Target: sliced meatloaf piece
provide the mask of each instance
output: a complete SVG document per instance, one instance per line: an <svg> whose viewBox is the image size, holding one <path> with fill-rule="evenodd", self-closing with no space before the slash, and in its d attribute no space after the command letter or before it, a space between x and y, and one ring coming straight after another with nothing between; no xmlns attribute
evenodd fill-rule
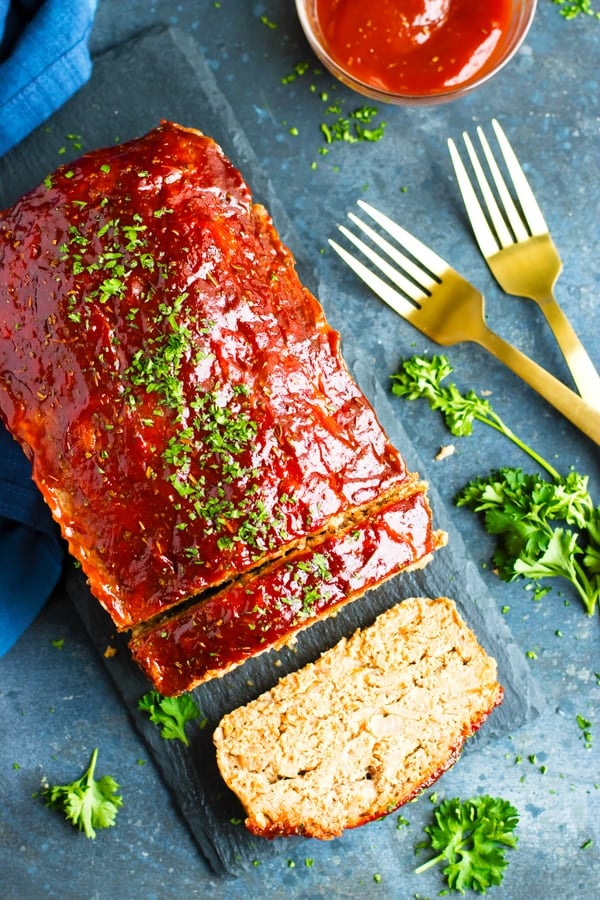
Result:
<svg viewBox="0 0 600 900"><path fill-rule="evenodd" d="M425 492L417 492L373 512L368 518L346 524L345 529L330 535L285 560L270 564L233 582L209 598L148 625L135 627L130 642L133 657L162 694L170 696L186 691L216 676L222 675L254 656L268 649L281 646L300 630L333 613L346 603L401 571L425 565L441 539L430 527L431 516Z"/></svg>
<svg viewBox="0 0 600 900"><path fill-rule="evenodd" d="M224 716L214 734L219 769L227 785L237 794L246 812L246 827L254 834L266 837L297 835L327 839L384 815L413 798L455 762L466 739L473 734L503 697L502 686L497 682L495 661L486 654L449 599L407 599L379 616L374 624L341 641L312 664L282 678L278 685L252 702Z"/></svg>

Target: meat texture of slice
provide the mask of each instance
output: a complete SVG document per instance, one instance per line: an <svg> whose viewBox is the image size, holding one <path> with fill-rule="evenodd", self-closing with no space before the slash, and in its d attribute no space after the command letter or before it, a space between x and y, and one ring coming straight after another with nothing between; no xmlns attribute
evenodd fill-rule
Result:
<svg viewBox="0 0 600 900"><path fill-rule="evenodd" d="M315 662L285 677L270 691L224 717L214 733L218 765L225 782L239 798L247 814L246 826L253 834L269 838L292 835L329 839L398 808L431 784L456 761L466 739L477 730L504 695L496 677L496 662L486 654L449 599L408 599L380 615L373 625L338 643Z"/></svg>
<svg viewBox="0 0 600 900"><path fill-rule="evenodd" d="M134 659L162 694L173 696L226 672L267 649L279 647L300 630L334 612L344 604L401 571L425 564L441 539L431 528L431 514L424 492L417 492L399 501L394 501L354 524L347 523L344 530L330 535L286 560L271 564L237 581L200 603L149 625L134 629L130 645Z"/></svg>
<svg viewBox="0 0 600 900"><path fill-rule="evenodd" d="M281 242L265 209L255 203L241 175L212 139L196 131L166 122L139 139L90 153L62 167L0 216L0 414L33 463L33 474L93 592L121 630L145 622L190 597L218 587L335 530L360 512L367 515L372 505L407 496L419 488L400 455L391 444L341 358L339 336L327 323L320 305L299 280L291 253Z"/></svg>

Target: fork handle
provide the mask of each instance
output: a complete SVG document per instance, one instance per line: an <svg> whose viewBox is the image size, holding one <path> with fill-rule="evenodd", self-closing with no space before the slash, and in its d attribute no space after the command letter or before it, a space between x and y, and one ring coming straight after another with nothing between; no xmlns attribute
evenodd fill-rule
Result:
<svg viewBox="0 0 600 900"><path fill-rule="evenodd" d="M567 317L552 294L538 302L540 307L559 345L580 394L588 403L596 408L600 408L600 376Z"/></svg>
<svg viewBox="0 0 600 900"><path fill-rule="evenodd" d="M583 433L600 446L600 410L593 407L580 396L520 351L484 325L478 336L471 338L486 349L523 380Z"/></svg>

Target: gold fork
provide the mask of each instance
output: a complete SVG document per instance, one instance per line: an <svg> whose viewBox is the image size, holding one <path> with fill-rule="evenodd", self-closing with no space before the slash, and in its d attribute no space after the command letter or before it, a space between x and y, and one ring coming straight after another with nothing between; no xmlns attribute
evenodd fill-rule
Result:
<svg viewBox="0 0 600 900"><path fill-rule="evenodd" d="M449 138L448 145L457 180L475 237L492 273L505 292L534 300L543 312L553 332L581 396L594 406L600 408L600 377L566 316L554 298L553 289L562 268L562 263L538 204L515 154L499 123L492 119L492 126L514 189L517 206L481 127L476 128L494 189L490 185L473 143L466 132L462 134L474 175L480 191L481 203L453 140Z"/></svg>
<svg viewBox="0 0 600 900"><path fill-rule="evenodd" d="M384 279L333 240L328 240L331 246L357 275L387 304L429 338L444 346L471 341L485 348L528 384L594 442L600 445L600 412L540 366L488 328L485 322L483 295L441 258L400 226L365 202L360 199L357 204L397 242L397 247L351 212L347 215L396 265L392 264L342 224L339 229L389 281ZM408 252L412 258L401 252L398 246Z"/></svg>

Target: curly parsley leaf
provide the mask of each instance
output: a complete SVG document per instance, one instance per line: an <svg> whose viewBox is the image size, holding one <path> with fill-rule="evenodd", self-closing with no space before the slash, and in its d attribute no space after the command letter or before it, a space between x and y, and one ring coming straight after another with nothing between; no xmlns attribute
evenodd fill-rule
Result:
<svg viewBox="0 0 600 900"><path fill-rule="evenodd" d="M494 472L487 478L472 480L456 497L457 506L466 506L483 515L486 531L497 538L493 561L501 578L509 582L520 576L534 580L552 577L563 577L573 585L590 616L600 603L600 545L594 545L599 511L593 507L587 488L587 479L572 471L566 478L559 477L551 483L536 475L529 475L516 468L504 468ZM555 521L572 527L554 526Z"/></svg>
<svg viewBox="0 0 600 900"><path fill-rule="evenodd" d="M487 478L475 478L457 494L456 503L483 515L486 531L497 538L493 561L501 578L510 581L521 576L535 581L551 577L563 577L573 585L590 616L600 605L600 507L595 507L588 489L588 477L573 471L564 476L512 432L495 412L489 402L470 391L463 395L454 384L441 384L453 370L445 356L438 355L431 358L413 357L405 362L400 373L394 376L393 393L411 400L425 398L432 408L441 412L450 431L457 436L471 435L475 420L490 426L511 440L551 476L551 482L540 475L527 475L519 468L503 468L491 472Z"/></svg>
<svg viewBox="0 0 600 900"><path fill-rule="evenodd" d="M97 748L93 751L89 767L80 779L66 785L49 786L44 789L43 794L48 807L61 811L70 822L84 832L87 838L96 839L96 828L113 827L118 810L122 805L122 796L115 794L120 785L110 776L105 776L99 780L95 780L94 775L98 752Z"/></svg>
<svg viewBox="0 0 600 900"><path fill-rule="evenodd" d="M420 873L440 863L446 863L443 871L450 889L463 894L469 889L485 894L487 888L501 883L508 863L505 857L506 849L516 847L518 839L514 833L519 819L517 810L506 800L485 795L463 801L457 798L442 801L433 813L433 823L424 827L428 838L416 845L416 850L431 849L436 855L417 868L415 872Z"/></svg>
<svg viewBox="0 0 600 900"><path fill-rule="evenodd" d="M186 723L201 718L200 727L205 727L206 719L202 718L202 713L194 700L188 693L175 697L164 697L157 691L151 690L138 701L138 708L142 711L147 712L151 722L161 727L161 736L168 740L178 739L189 747L189 740L185 731Z"/></svg>

